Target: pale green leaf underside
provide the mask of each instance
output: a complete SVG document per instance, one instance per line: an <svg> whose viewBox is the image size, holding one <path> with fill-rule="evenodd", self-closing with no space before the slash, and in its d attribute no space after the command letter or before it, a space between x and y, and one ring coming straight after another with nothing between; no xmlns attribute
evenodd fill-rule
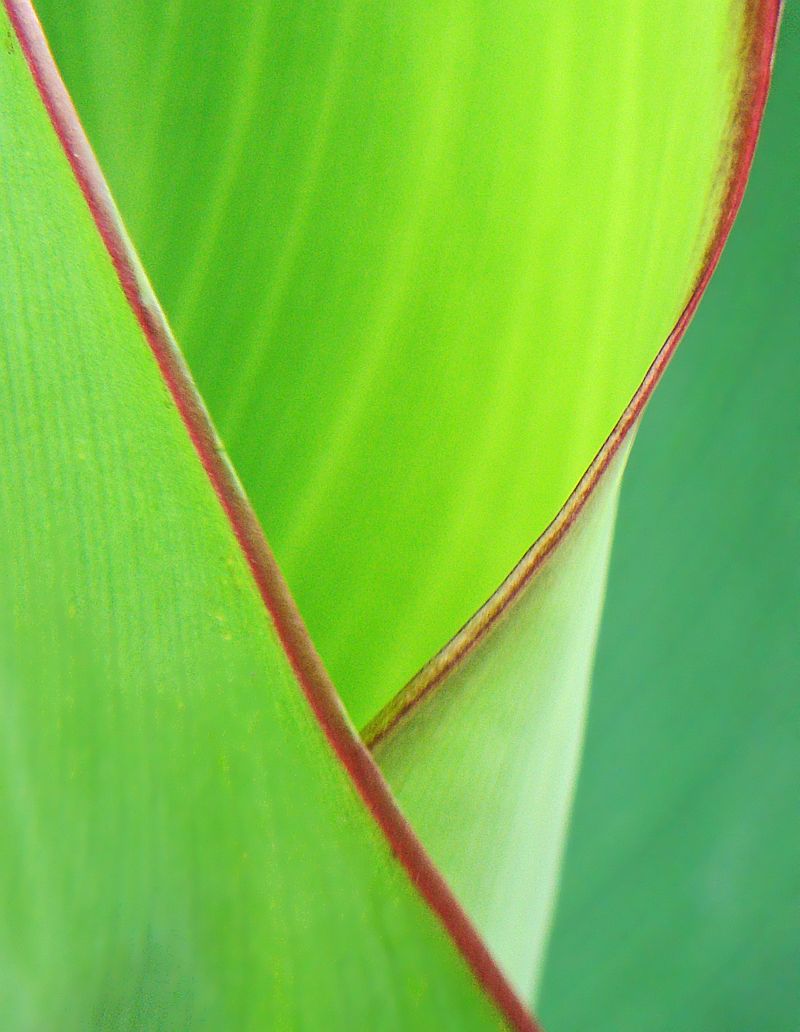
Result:
<svg viewBox="0 0 800 1032"><path fill-rule="evenodd" d="M678 316L702 259L727 171L726 153L746 3L681 1L653 6L634 0L567 3L357 0L334 4L131 1L125 4L43 1L44 19L104 167L201 388L318 646L356 723L363 724L477 609L554 516L604 440Z"/></svg>
<svg viewBox="0 0 800 1032"><path fill-rule="evenodd" d="M604 591L619 488L631 438L627 440L569 532L508 613L432 694L387 738L377 744L374 752L400 803L521 995L533 998L549 928L583 736L590 675Z"/></svg>
<svg viewBox="0 0 800 1032"><path fill-rule="evenodd" d="M246 562L122 290L3 10L0 14L0 464L0 708L2 712L0 886L0 1024L10 1032L85 1032L90 1029L442 1029L456 1018L459 1028L498 1028L502 1022L442 927L417 894L323 737L272 630Z"/></svg>

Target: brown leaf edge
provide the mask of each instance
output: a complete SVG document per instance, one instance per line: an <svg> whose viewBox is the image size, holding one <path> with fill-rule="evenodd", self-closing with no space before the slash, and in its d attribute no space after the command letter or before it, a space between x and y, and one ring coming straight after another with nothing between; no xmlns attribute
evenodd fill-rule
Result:
<svg viewBox="0 0 800 1032"><path fill-rule="evenodd" d="M115 269L128 302L139 323L200 460L244 554L261 597L298 682L335 755L339 759L415 889L419 891L466 962L480 986L512 1028L521 1032L541 1032L540 1027L514 992L399 809L376 764L349 719L313 645L255 515L228 460L131 243L51 53L31 0L2 0L42 100Z"/></svg>
<svg viewBox="0 0 800 1032"><path fill-rule="evenodd" d="M464 626L364 728L361 735L371 750L393 734L423 700L445 687L449 679L502 618L506 618L549 557L553 554L575 523L627 436L632 432L690 323L719 260L745 192L771 80L782 0L749 0L741 46L740 97L729 136L734 155L713 233L687 304L625 410L560 511L495 592Z"/></svg>

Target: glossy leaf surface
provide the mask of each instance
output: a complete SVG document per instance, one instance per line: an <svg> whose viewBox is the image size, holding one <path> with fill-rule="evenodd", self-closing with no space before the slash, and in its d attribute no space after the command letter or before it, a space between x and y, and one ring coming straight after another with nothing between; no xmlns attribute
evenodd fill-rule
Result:
<svg viewBox="0 0 800 1032"><path fill-rule="evenodd" d="M727 0L670 3L648 11L636 0L563 4L430 2L232 4L217 0L167 5L145 0L120 5L44 0L43 9L70 87L195 375L312 633L355 722L362 725L473 614L555 515L613 426L687 301L725 186L743 34L751 6Z"/></svg>
<svg viewBox="0 0 800 1032"><path fill-rule="evenodd" d="M391 802L312 664L284 653L287 613L268 616L269 558L247 528L247 515L160 322L159 313L122 237L24 3L10 4L67 147L58 139L4 6L0 11L0 400L0 556L0 705L2 709L0 981L1 1025L10 1031L106 1029L442 1029L456 1017L460 1028L498 1029L504 1022L440 920L425 903L397 856L417 855L414 879L430 896L432 874L391 811ZM330 745L356 770L359 792L394 830L390 846ZM96 223L69 162L82 172ZM326 736L308 701L327 719Z"/></svg>

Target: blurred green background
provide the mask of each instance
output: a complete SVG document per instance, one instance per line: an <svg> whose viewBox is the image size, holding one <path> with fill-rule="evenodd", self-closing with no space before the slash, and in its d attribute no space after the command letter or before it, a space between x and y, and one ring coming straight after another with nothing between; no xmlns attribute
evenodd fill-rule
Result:
<svg viewBox="0 0 800 1032"><path fill-rule="evenodd" d="M645 416L625 480L592 700L586 748L552 943L538 1012L547 1029L568 1032L780 1032L800 1029L800 826L797 819L800 770L797 651L798 575L797 503L800 282L798 274L800 7L785 10L772 91L747 195L723 259L697 317Z"/></svg>

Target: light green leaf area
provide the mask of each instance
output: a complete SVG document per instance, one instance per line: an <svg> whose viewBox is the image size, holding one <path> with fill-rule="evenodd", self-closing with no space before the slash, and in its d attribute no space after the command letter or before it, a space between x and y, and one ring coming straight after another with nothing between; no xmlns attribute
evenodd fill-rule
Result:
<svg viewBox="0 0 800 1032"><path fill-rule="evenodd" d="M224 0L133 0L125 5L42 0L45 24L114 191L214 418L326 663L357 725L364 724L485 600L554 516L613 426L686 302L708 241L727 174L747 5L729 0L643 5L637 0L556 4L515 0L309 3L231 4Z"/></svg>
<svg viewBox="0 0 800 1032"><path fill-rule="evenodd" d="M0 737L0 886L0 1025L9 1032L85 1032L92 1029L386 1029L499 1028L503 1023L443 928L415 890L327 744L276 639L248 567L118 281L3 10L0 14L0 464Z"/></svg>
<svg viewBox="0 0 800 1032"><path fill-rule="evenodd" d="M505 614L439 684L417 702L407 718L396 723L387 737L376 742L374 753L406 813L519 992L529 999L534 995L552 914L583 735L590 675L604 591L619 488L630 443L629 437L590 497L577 520Z"/></svg>

